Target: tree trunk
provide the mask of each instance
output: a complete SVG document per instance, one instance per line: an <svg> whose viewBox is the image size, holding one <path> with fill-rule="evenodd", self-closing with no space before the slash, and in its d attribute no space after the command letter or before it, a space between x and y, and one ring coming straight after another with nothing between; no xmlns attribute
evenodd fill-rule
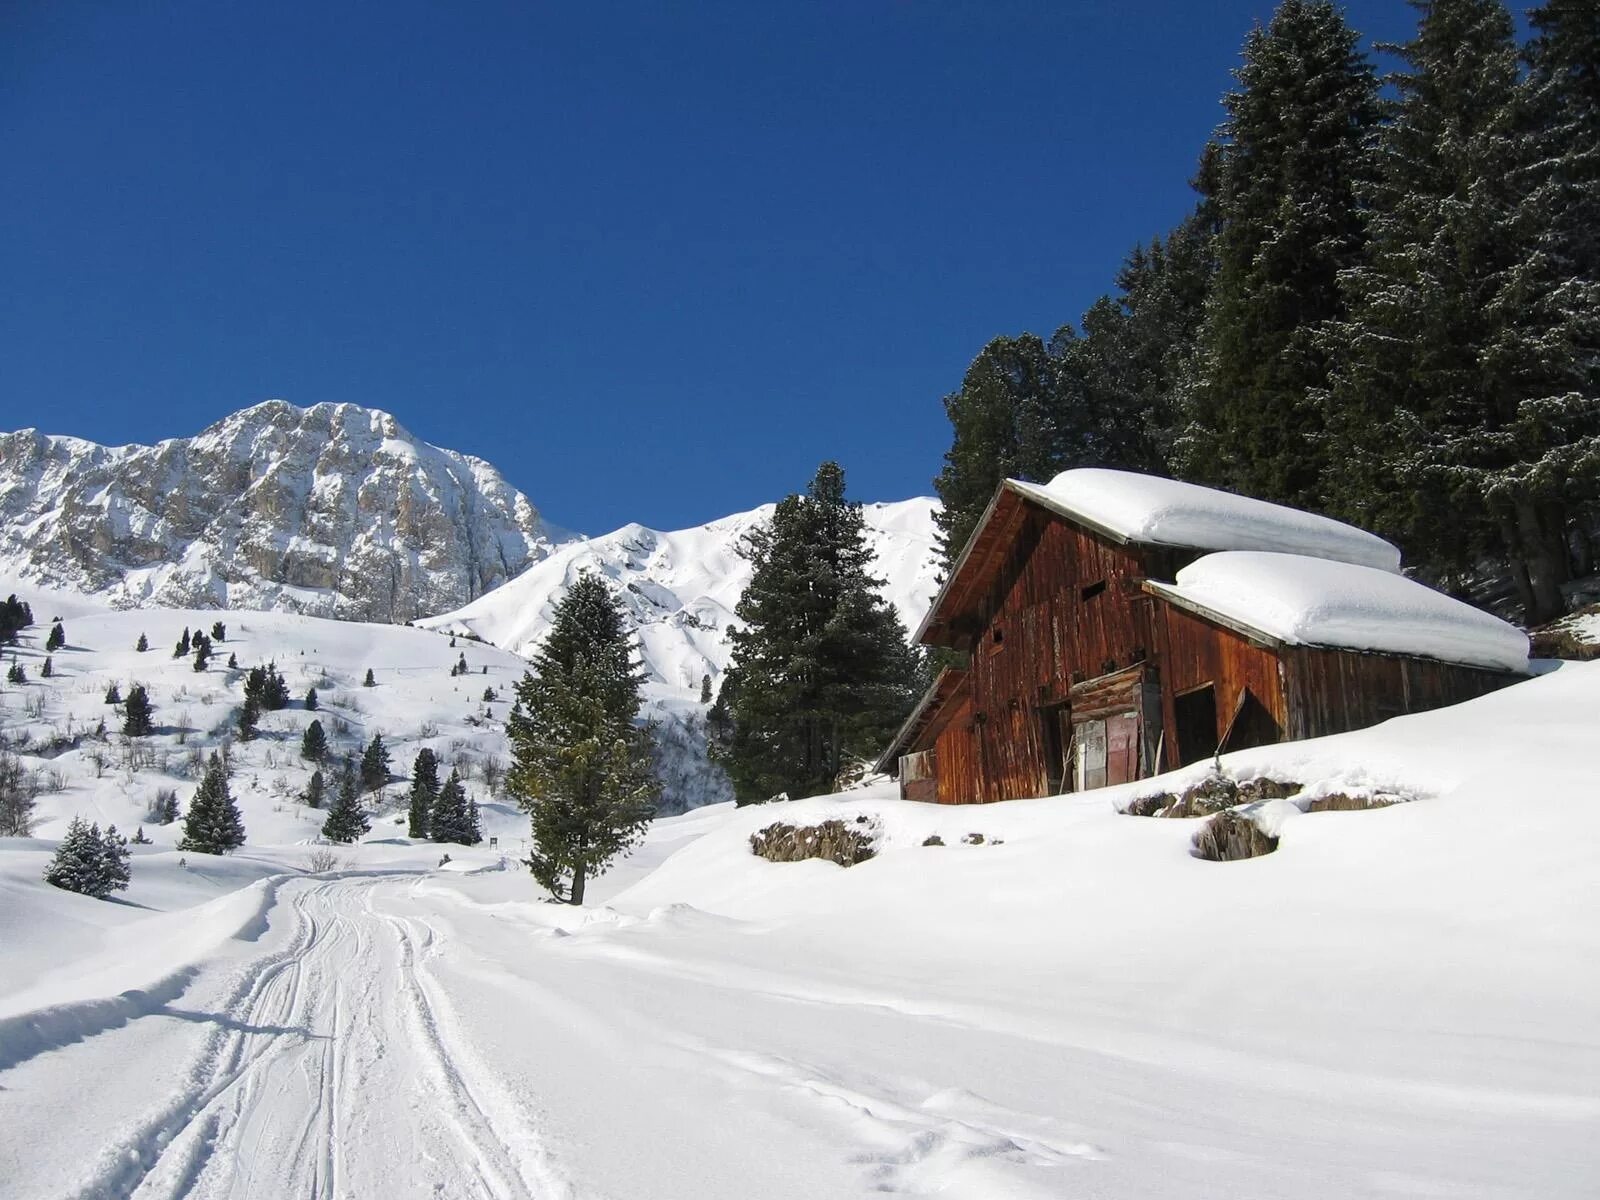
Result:
<svg viewBox="0 0 1600 1200"><path fill-rule="evenodd" d="M586 868L582 863L574 867L573 878L569 894L569 903L573 905L579 905L583 903L586 879Z"/></svg>
<svg viewBox="0 0 1600 1200"><path fill-rule="evenodd" d="M1565 580L1568 564L1566 554L1558 539L1553 539L1533 504L1524 501L1517 505L1517 533L1522 544L1533 605L1524 616L1528 625L1541 624L1564 614L1565 605L1560 586Z"/></svg>
<svg viewBox="0 0 1600 1200"><path fill-rule="evenodd" d="M1525 615L1531 613L1535 606L1534 597L1527 568L1519 552L1514 528L1509 518L1502 518L1500 522L1501 539L1507 553L1509 573L1521 607Z"/></svg>

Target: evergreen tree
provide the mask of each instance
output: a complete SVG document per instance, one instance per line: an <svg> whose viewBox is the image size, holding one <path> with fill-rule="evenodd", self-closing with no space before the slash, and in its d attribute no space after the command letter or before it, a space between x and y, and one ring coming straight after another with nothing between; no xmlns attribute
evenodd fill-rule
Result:
<svg viewBox="0 0 1600 1200"><path fill-rule="evenodd" d="M1057 440L1053 407L1053 365L1042 341L1032 333L1013 337L997 337L987 344L969 367L958 391L945 398L944 406L953 430L953 441L934 484L942 505L935 515L940 553L946 570L957 559L1001 480L1012 476L1036 480L1050 478L1056 459Z"/></svg>
<svg viewBox="0 0 1600 1200"><path fill-rule="evenodd" d="M26 675L25 670L18 661L14 658L7 672L7 681L19 685L26 682Z"/></svg>
<svg viewBox="0 0 1600 1200"><path fill-rule="evenodd" d="M223 622L219 621L213 623L211 631L211 638L218 642L224 642L226 639L226 627Z"/></svg>
<svg viewBox="0 0 1600 1200"><path fill-rule="evenodd" d="M1594 280L1568 276L1550 233L1547 146L1527 134L1529 102L1519 75L1511 18L1498 0L1435 0L1424 5L1416 39L1399 50L1409 70L1396 78L1394 113L1379 135L1376 177L1369 191L1369 261L1345 276L1351 315L1329 332L1337 357L1329 394L1347 463L1336 496L1341 513L1397 539L1415 562L1447 577L1463 575L1485 556L1508 563L1530 624L1563 611L1562 585L1573 573L1573 518L1593 492L1600 465L1600 413L1593 371L1600 351L1600 294Z"/></svg>
<svg viewBox="0 0 1600 1200"><path fill-rule="evenodd" d="M370 792L382 788L388 779L390 763L390 755L382 740L381 733L375 733L364 750L360 768L360 780L363 790Z"/></svg>
<svg viewBox="0 0 1600 1200"><path fill-rule="evenodd" d="M227 665L229 670L234 670L238 668L238 664L237 655L234 653L230 653Z"/></svg>
<svg viewBox="0 0 1600 1200"><path fill-rule="evenodd" d="M325 761L328 749L326 734L320 720L313 720L303 733L301 752L302 757L318 763Z"/></svg>
<svg viewBox="0 0 1600 1200"><path fill-rule="evenodd" d="M131 882L131 856L127 839L118 833L116 826L112 823L99 838L100 875L106 896L111 891L126 890Z"/></svg>
<svg viewBox="0 0 1600 1200"><path fill-rule="evenodd" d="M322 830L322 836L330 842L341 843L352 843L364 835L370 830L370 823L359 801L356 776L352 765L346 760L341 776L339 789Z"/></svg>
<svg viewBox="0 0 1600 1200"><path fill-rule="evenodd" d="M53 660L51 656L47 655L42 664L40 672L41 678L49 678L53 677Z"/></svg>
<svg viewBox="0 0 1600 1200"><path fill-rule="evenodd" d="M313 770L303 796L303 801L309 808L321 808L324 800L325 788L325 781L323 773L320 768Z"/></svg>
<svg viewBox="0 0 1600 1200"><path fill-rule="evenodd" d="M194 672L202 672L206 669L213 651L211 641L203 635L196 634L192 644L194 653L193 668Z"/></svg>
<svg viewBox="0 0 1600 1200"><path fill-rule="evenodd" d="M158 824L165 826L175 823L181 815L175 789L169 788L158 789L154 809Z"/></svg>
<svg viewBox="0 0 1600 1200"><path fill-rule="evenodd" d="M237 728L240 741L249 741L254 739L258 733L257 726L260 715L260 708L257 699L247 694L241 705L237 718Z"/></svg>
<svg viewBox="0 0 1600 1200"><path fill-rule="evenodd" d="M186 626L180 639L176 644L173 655L175 659L186 657L190 653L191 644L190 631Z"/></svg>
<svg viewBox="0 0 1600 1200"><path fill-rule="evenodd" d="M44 880L53 886L75 893L103 899L117 886L117 881L108 871L108 850L97 825L91 826L75 816L70 821L67 831L45 871Z"/></svg>
<svg viewBox="0 0 1600 1200"><path fill-rule="evenodd" d="M184 834L177 847L180 851L216 854L225 854L244 845L245 831L241 816L229 789L227 769L221 756L213 752L208 762L202 779L191 800L185 821Z"/></svg>
<svg viewBox="0 0 1600 1200"><path fill-rule="evenodd" d="M144 633L141 633L136 643L136 652L143 653L148 651L149 645L147 637Z"/></svg>
<svg viewBox="0 0 1600 1200"><path fill-rule="evenodd" d="M424 748L418 752L414 761L408 811L408 836L417 839L430 837L430 817L438 798L439 788L437 755L430 749Z"/></svg>
<svg viewBox="0 0 1600 1200"><path fill-rule="evenodd" d="M439 790L429 817L429 835L435 842L475 845L482 841L478 826L475 803L468 802L458 771L452 770L450 777Z"/></svg>
<svg viewBox="0 0 1600 1200"><path fill-rule="evenodd" d="M104 702L109 705L115 705L123 703L118 683L112 682L107 689Z"/></svg>
<svg viewBox="0 0 1600 1200"><path fill-rule="evenodd" d="M754 570L736 610L743 627L731 631L732 657L714 713L712 754L727 770L741 801L763 800L781 793L796 796L831 791L844 769L878 752L917 698L921 666L895 613L878 595L859 505L845 501L843 472L834 463L824 463L805 496L792 495L779 503L770 526L752 531L743 550Z"/></svg>
<svg viewBox="0 0 1600 1200"><path fill-rule="evenodd" d="M20 600L13 592L4 602L0 602L0 641L9 644L16 644L19 631L32 625L33 619L30 606Z"/></svg>
<svg viewBox="0 0 1600 1200"><path fill-rule="evenodd" d="M659 788L650 757L650 732L637 726L642 673L633 661L631 644L620 607L601 578L583 572L556 606L550 633L517 688L517 701L507 725L514 758L506 787L530 816L533 848L526 862L538 883L560 899L581 904L587 881L643 837Z"/></svg>
<svg viewBox="0 0 1600 1200"><path fill-rule="evenodd" d="M48 652L53 652L65 646L65 637L63 625L58 621L53 625L45 643L45 647Z"/></svg>
<svg viewBox="0 0 1600 1200"><path fill-rule="evenodd" d="M1319 507L1332 463L1317 397L1327 388L1328 366L1323 326L1346 315L1338 275L1360 263L1365 237L1357 196L1370 170L1364 144L1378 117L1377 80L1351 29L1331 0L1282 0L1268 25L1254 29L1245 41L1238 88L1226 95L1214 200L1219 225L1214 276L1200 339L1199 377L1192 391L1183 460L1186 476L1299 507Z"/></svg>
<svg viewBox="0 0 1600 1200"><path fill-rule="evenodd" d="M129 844L134 845L146 845L153 844L152 839L145 835L142 826L137 827L135 835L129 840Z"/></svg>
<svg viewBox="0 0 1600 1200"><path fill-rule="evenodd" d="M318 710L319 702L316 688L313 686L308 689L304 699L304 708L308 711L314 712Z"/></svg>
<svg viewBox="0 0 1600 1200"><path fill-rule="evenodd" d="M707 673L702 675L699 700L700 704L709 704L712 700L712 688L710 675Z"/></svg>
<svg viewBox="0 0 1600 1200"><path fill-rule="evenodd" d="M122 729L123 734L130 737L149 736L153 731L153 709L144 686L137 684L131 686L123 704L124 719Z"/></svg>
<svg viewBox="0 0 1600 1200"><path fill-rule="evenodd" d="M376 687L376 682L372 668L368 668L363 681L363 687Z"/></svg>

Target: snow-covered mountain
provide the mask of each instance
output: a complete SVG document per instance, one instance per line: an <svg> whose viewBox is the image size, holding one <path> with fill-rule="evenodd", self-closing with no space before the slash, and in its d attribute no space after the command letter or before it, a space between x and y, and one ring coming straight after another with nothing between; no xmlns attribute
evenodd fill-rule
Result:
<svg viewBox="0 0 1600 1200"><path fill-rule="evenodd" d="M642 660L658 693L698 694L703 676L717 680L728 663L727 633L752 568L737 549L748 532L772 519L774 504L691 528L667 533L633 523L606 535L564 544L511 582L457 610L416 622L422 627L472 636L515 654L529 655L547 633L555 606L580 572L593 570L612 582L637 633ZM864 505L863 513L876 574L886 581L882 592L910 631L919 624L936 591L938 569L933 518L936 501L927 497Z"/></svg>
<svg viewBox="0 0 1600 1200"><path fill-rule="evenodd" d="M320 404L304 409L275 399L230 415L194 437L117 448L29 430L0 435L0 573L104 597L115 606L220 607L287 611L360 620L397 622L458 607L491 590L546 555L560 535L547 528L532 503L483 460L423 443L387 413L348 404Z"/></svg>

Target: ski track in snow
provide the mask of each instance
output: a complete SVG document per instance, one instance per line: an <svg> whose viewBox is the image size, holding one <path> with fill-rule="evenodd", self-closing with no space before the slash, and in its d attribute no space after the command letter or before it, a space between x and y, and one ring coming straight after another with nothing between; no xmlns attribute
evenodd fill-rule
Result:
<svg viewBox="0 0 1600 1200"><path fill-rule="evenodd" d="M455 1056L424 966L434 934L424 922L386 917L373 910L370 896L385 880L348 879L284 886L293 928L285 945L253 962L221 1012L212 1015L164 1005L142 1020L169 1018L215 1022L190 1073L190 1088L107 1150L98 1169L73 1192L84 1200L205 1198L406 1195L524 1200L569 1195L566 1184L537 1162L515 1162L506 1147L537 1144L529 1130L496 1128L508 1111L502 1107L492 1121Z"/></svg>

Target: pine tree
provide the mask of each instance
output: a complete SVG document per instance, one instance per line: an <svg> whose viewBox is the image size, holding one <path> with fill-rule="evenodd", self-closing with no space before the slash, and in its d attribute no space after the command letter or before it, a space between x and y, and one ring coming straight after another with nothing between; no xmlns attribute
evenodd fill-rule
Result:
<svg viewBox="0 0 1600 1200"><path fill-rule="evenodd" d="M450 777L439 790L429 817L429 835L435 842L475 845L482 841L478 826L475 803L468 802L458 771L452 770Z"/></svg>
<svg viewBox="0 0 1600 1200"><path fill-rule="evenodd" d="M303 801L309 808L321 808L323 803L325 790L325 779L321 769L315 769L310 777L305 791L303 795Z"/></svg>
<svg viewBox="0 0 1600 1200"><path fill-rule="evenodd" d="M107 689L104 702L109 705L117 705L122 703L122 699L118 683L112 682Z"/></svg>
<svg viewBox="0 0 1600 1200"><path fill-rule="evenodd" d="M1237 77L1240 86L1225 97L1214 201L1219 225L1216 268L1200 338L1199 378L1192 390L1183 464L1186 476L1299 507L1319 507L1331 458L1318 401L1329 380L1323 326L1346 316L1338 275L1361 262L1365 236L1357 196L1370 171L1364 143L1378 116L1376 75L1358 47L1359 37L1330 0L1282 0L1270 22L1247 36Z"/></svg>
<svg viewBox="0 0 1600 1200"><path fill-rule="evenodd" d="M514 758L506 786L531 819L533 849L526 861L537 882L558 898L581 904L587 882L643 837L659 790L650 755L650 732L637 726L642 672L636 665L621 608L602 579L587 572L579 575L556 607L550 633L517 688L517 702L507 725Z"/></svg>
<svg viewBox="0 0 1600 1200"><path fill-rule="evenodd" d="M175 659L186 657L190 653L191 644L190 631L186 626L180 639L176 644L173 655Z"/></svg>
<svg viewBox="0 0 1600 1200"><path fill-rule="evenodd" d="M234 670L238 668L238 662L236 653L230 653L227 665L229 670Z"/></svg>
<svg viewBox="0 0 1600 1200"><path fill-rule="evenodd" d="M202 779L191 800L185 821L184 834L177 847L180 851L202 853L225 854L245 844L245 831L241 816L229 789L227 769L221 755L213 753L208 762Z"/></svg>
<svg viewBox="0 0 1600 1200"><path fill-rule="evenodd" d="M141 825L136 828L136 833L129 841L129 845L146 845L153 844L152 840L145 834Z"/></svg>
<svg viewBox="0 0 1600 1200"><path fill-rule="evenodd" d="M131 686L123 704L124 719L122 729L123 734L130 737L149 736L153 731L153 708L143 685L136 684Z"/></svg>
<svg viewBox="0 0 1600 1200"><path fill-rule="evenodd" d="M365 835L370 830L370 823L360 804L355 773L351 763L346 759L341 776L339 789L322 830L322 836L330 842L341 843L351 843Z"/></svg>
<svg viewBox="0 0 1600 1200"><path fill-rule="evenodd" d="M8 682L20 685L25 683L27 679L25 670L18 661L14 658L7 672L7 678Z"/></svg>
<svg viewBox="0 0 1600 1200"><path fill-rule="evenodd" d="M141 633L136 643L135 648L137 652L142 653L148 651L149 647L147 636L143 633Z"/></svg>
<svg viewBox="0 0 1600 1200"><path fill-rule="evenodd" d="M319 763L325 761L328 749L326 734L320 720L313 720L306 729L302 738L301 757Z"/></svg>
<svg viewBox="0 0 1600 1200"><path fill-rule="evenodd" d="M205 670L212 655L212 646L211 641L200 634L196 634L192 644L194 653L193 670L198 673Z"/></svg>
<svg viewBox="0 0 1600 1200"><path fill-rule="evenodd" d="M258 732L257 727L260 716L260 707L256 697L247 694L242 703L237 716L237 731L241 741L249 741L254 739Z"/></svg>
<svg viewBox="0 0 1600 1200"><path fill-rule="evenodd" d="M127 839L118 833L116 826L112 823L99 838L100 876L104 890L103 895L108 895L112 891L126 890L131 882L131 856Z"/></svg>
<svg viewBox="0 0 1600 1200"><path fill-rule="evenodd" d="M382 788L388 779L391 760L389 752L383 742L381 733L375 733L364 750L360 768L360 780L363 790L370 792Z"/></svg>
<svg viewBox="0 0 1600 1200"><path fill-rule="evenodd" d="M318 710L319 702L316 688L313 686L308 689L303 702L305 710L314 712Z"/></svg>
<svg viewBox="0 0 1600 1200"><path fill-rule="evenodd" d="M155 812L158 824L165 826L175 823L181 814L175 789L169 788L158 789L155 805Z"/></svg>
<svg viewBox="0 0 1600 1200"><path fill-rule="evenodd" d="M707 673L702 675L699 700L700 704L709 704L712 700L712 687L710 675Z"/></svg>
<svg viewBox="0 0 1600 1200"><path fill-rule="evenodd" d="M47 883L67 891L99 898L109 895L110 887L105 875L105 855L98 826L92 827L74 815L43 876Z"/></svg>
<svg viewBox="0 0 1600 1200"><path fill-rule="evenodd" d="M211 638L218 642L225 642L226 638L226 627L223 622L219 621L213 623L211 631Z"/></svg>
<svg viewBox="0 0 1600 1200"><path fill-rule="evenodd" d="M437 755L430 749L424 748L418 752L414 761L408 811L408 836L417 839L430 837L430 817L438 798L439 788Z"/></svg>
<svg viewBox="0 0 1600 1200"><path fill-rule="evenodd" d="M1438 0L1424 5L1416 38L1399 51L1409 70L1397 77L1395 110L1378 137L1377 173L1369 195L1369 262L1345 276L1351 316L1329 330L1337 358L1329 395L1347 465L1336 497L1342 514L1397 539L1413 561L1447 578L1462 576L1484 557L1508 563L1530 624L1563 611L1561 585L1573 574L1574 515L1592 498L1600 463L1600 412L1593 370L1600 352L1600 293L1595 280L1569 276L1550 234L1547 145L1527 133L1530 101L1519 76L1511 17L1497 0Z"/></svg>
<svg viewBox="0 0 1600 1200"><path fill-rule="evenodd" d="M368 668L363 681L363 687L376 687L376 682L372 668Z"/></svg>
<svg viewBox="0 0 1600 1200"><path fill-rule="evenodd" d="M47 655L43 662L40 672L41 678L49 678L53 677L53 660L51 656Z"/></svg>
<svg viewBox="0 0 1600 1200"><path fill-rule="evenodd" d="M45 647L48 652L53 652L62 648L66 642L63 625L57 621L53 626L46 640Z"/></svg>
<svg viewBox="0 0 1600 1200"><path fill-rule="evenodd" d="M1057 457L1053 406L1053 366L1043 342L1031 333L1015 337L997 337L987 344L968 368L959 390L944 399L954 438L934 485L942 505L935 515L940 553L946 570L957 559L1001 480L1013 476L1036 480L1050 478Z"/></svg>
<svg viewBox="0 0 1600 1200"><path fill-rule="evenodd" d="M731 630L732 656L711 721L713 758L727 769L741 802L764 800L779 794L798 796L831 791L844 770L879 751L916 698L921 676L919 661L895 612L879 597L859 506L845 500L843 472L833 463L822 465L806 496L792 495L779 503L770 526L752 532L743 551L753 565L751 578L736 610L743 627Z"/></svg>

